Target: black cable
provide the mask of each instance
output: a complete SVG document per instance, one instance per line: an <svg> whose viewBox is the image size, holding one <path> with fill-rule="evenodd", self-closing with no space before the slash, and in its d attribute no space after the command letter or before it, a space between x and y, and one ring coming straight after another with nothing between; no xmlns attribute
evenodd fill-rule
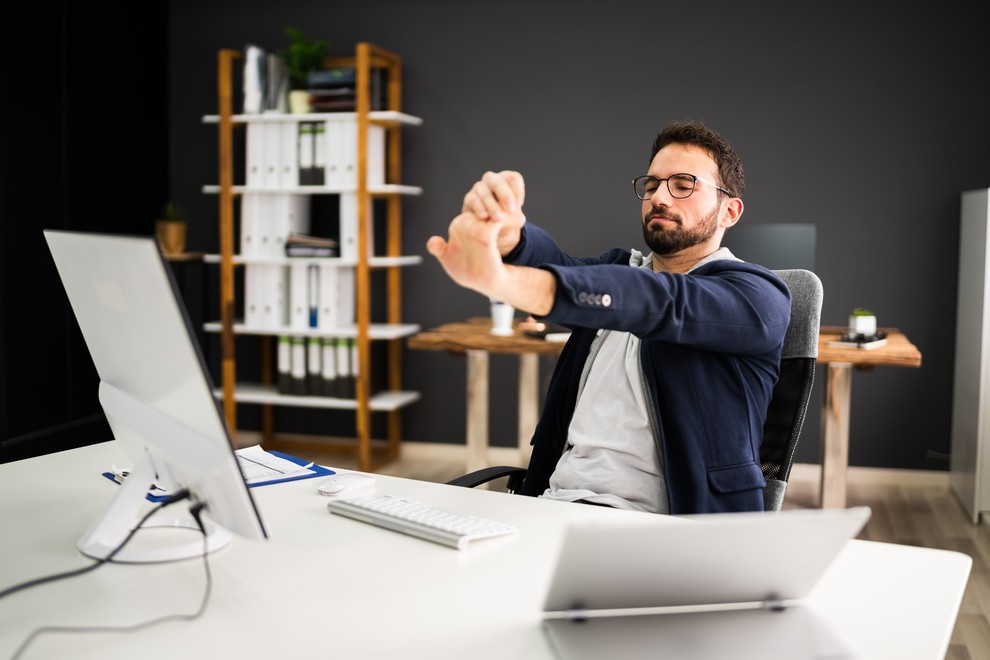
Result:
<svg viewBox="0 0 990 660"><path fill-rule="evenodd" d="M148 512L134 527L118 546L111 551L106 557L97 560L91 565L65 572L37 578L12 586L0 591L0 599L17 592L28 588L67 578L85 574L108 562L123 549L133 536L150 517L165 507L174 503L190 497L189 491L184 489L177 492Z"/></svg>
<svg viewBox="0 0 990 660"><path fill-rule="evenodd" d="M206 587L199 607L194 613L167 615L129 626L96 626L84 627L62 626L46 626L37 628L25 639L9 660L17 660L36 637L46 633L113 633L134 632L169 621L191 621L197 619L204 613L212 591L212 577L208 560L208 534L201 517L202 510L207 507L203 502L195 501L189 509L203 535L203 551L202 555L206 579ZM125 540L106 557L84 570L52 576L44 582L88 571L108 561L123 548L136 531L154 513L171 503L190 497L190 493L184 490L171 497L142 518ZM37 580L31 583L42 583Z"/></svg>

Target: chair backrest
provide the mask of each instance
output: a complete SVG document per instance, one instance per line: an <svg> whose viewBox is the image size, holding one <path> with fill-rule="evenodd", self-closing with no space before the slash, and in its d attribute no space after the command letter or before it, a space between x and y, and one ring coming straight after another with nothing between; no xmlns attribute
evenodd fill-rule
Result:
<svg viewBox="0 0 990 660"><path fill-rule="evenodd" d="M767 484L765 491L765 509L769 511L781 509L796 448L803 426L813 386L818 349L823 291L822 283L815 273L802 269L775 270L791 291L791 320L785 336L778 380L774 387L768 408L761 448L761 465Z"/></svg>

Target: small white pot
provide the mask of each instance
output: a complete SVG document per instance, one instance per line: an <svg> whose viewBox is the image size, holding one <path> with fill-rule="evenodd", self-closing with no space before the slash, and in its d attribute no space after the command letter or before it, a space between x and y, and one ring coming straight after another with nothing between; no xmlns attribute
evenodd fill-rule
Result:
<svg viewBox="0 0 990 660"><path fill-rule="evenodd" d="M849 332L852 334L860 334L868 336L876 334L876 316L849 316Z"/></svg>
<svg viewBox="0 0 990 660"><path fill-rule="evenodd" d="M291 114L306 114L310 112L310 93L306 90L293 90L289 92L289 106Z"/></svg>

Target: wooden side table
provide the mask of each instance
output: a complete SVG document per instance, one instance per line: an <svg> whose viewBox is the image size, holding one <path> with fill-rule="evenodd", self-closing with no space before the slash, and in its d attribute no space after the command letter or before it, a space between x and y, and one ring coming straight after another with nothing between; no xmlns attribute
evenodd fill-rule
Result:
<svg viewBox="0 0 990 660"><path fill-rule="evenodd" d="M476 317L466 321L445 324L409 337L406 343L410 349L429 350L441 350L467 356L467 422L466 427L467 461L466 472L488 466L487 455L489 436L489 357L491 353L519 355L518 430L519 466L528 466L530 451L529 443L538 420L540 400L539 383L539 355L558 355L564 343L550 342L526 335L519 329L517 320L512 336L499 336L491 334L491 317Z"/></svg>
<svg viewBox="0 0 990 660"><path fill-rule="evenodd" d="M821 508L842 508L846 506L846 473L848 465L849 432L852 372L853 367L863 370L878 366L920 367L922 357L918 348L899 330L892 328L879 328L887 333L888 342L886 346L870 349L850 348L829 346L827 342L838 339L848 328L836 326L822 326L819 338L819 354L816 362L826 365L825 393L822 411L822 457Z"/></svg>

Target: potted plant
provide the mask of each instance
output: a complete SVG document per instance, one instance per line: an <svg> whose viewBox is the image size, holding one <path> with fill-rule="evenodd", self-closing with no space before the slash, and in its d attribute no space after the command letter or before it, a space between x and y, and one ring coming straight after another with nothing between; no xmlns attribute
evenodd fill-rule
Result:
<svg viewBox="0 0 990 660"><path fill-rule="evenodd" d="M852 311L849 317L849 335L860 335L868 337L876 334L876 317L869 309L858 307Z"/></svg>
<svg viewBox="0 0 990 660"><path fill-rule="evenodd" d="M309 73L320 68L330 46L330 42L322 39L310 40L298 29L290 27L284 29L284 33L290 40L290 45L285 49L278 51L278 55L285 59L288 71L290 86L289 100L290 112L297 114L309 113Z"/></svg>
<svg viewBox="0 0 990 660"><path fill-rule="evenodd" d="M175 256L183 254L185 250L187 231L187 218L185 212L173 202L169 201L162 208L155 222L155 234L166 256Z"/></svg>

